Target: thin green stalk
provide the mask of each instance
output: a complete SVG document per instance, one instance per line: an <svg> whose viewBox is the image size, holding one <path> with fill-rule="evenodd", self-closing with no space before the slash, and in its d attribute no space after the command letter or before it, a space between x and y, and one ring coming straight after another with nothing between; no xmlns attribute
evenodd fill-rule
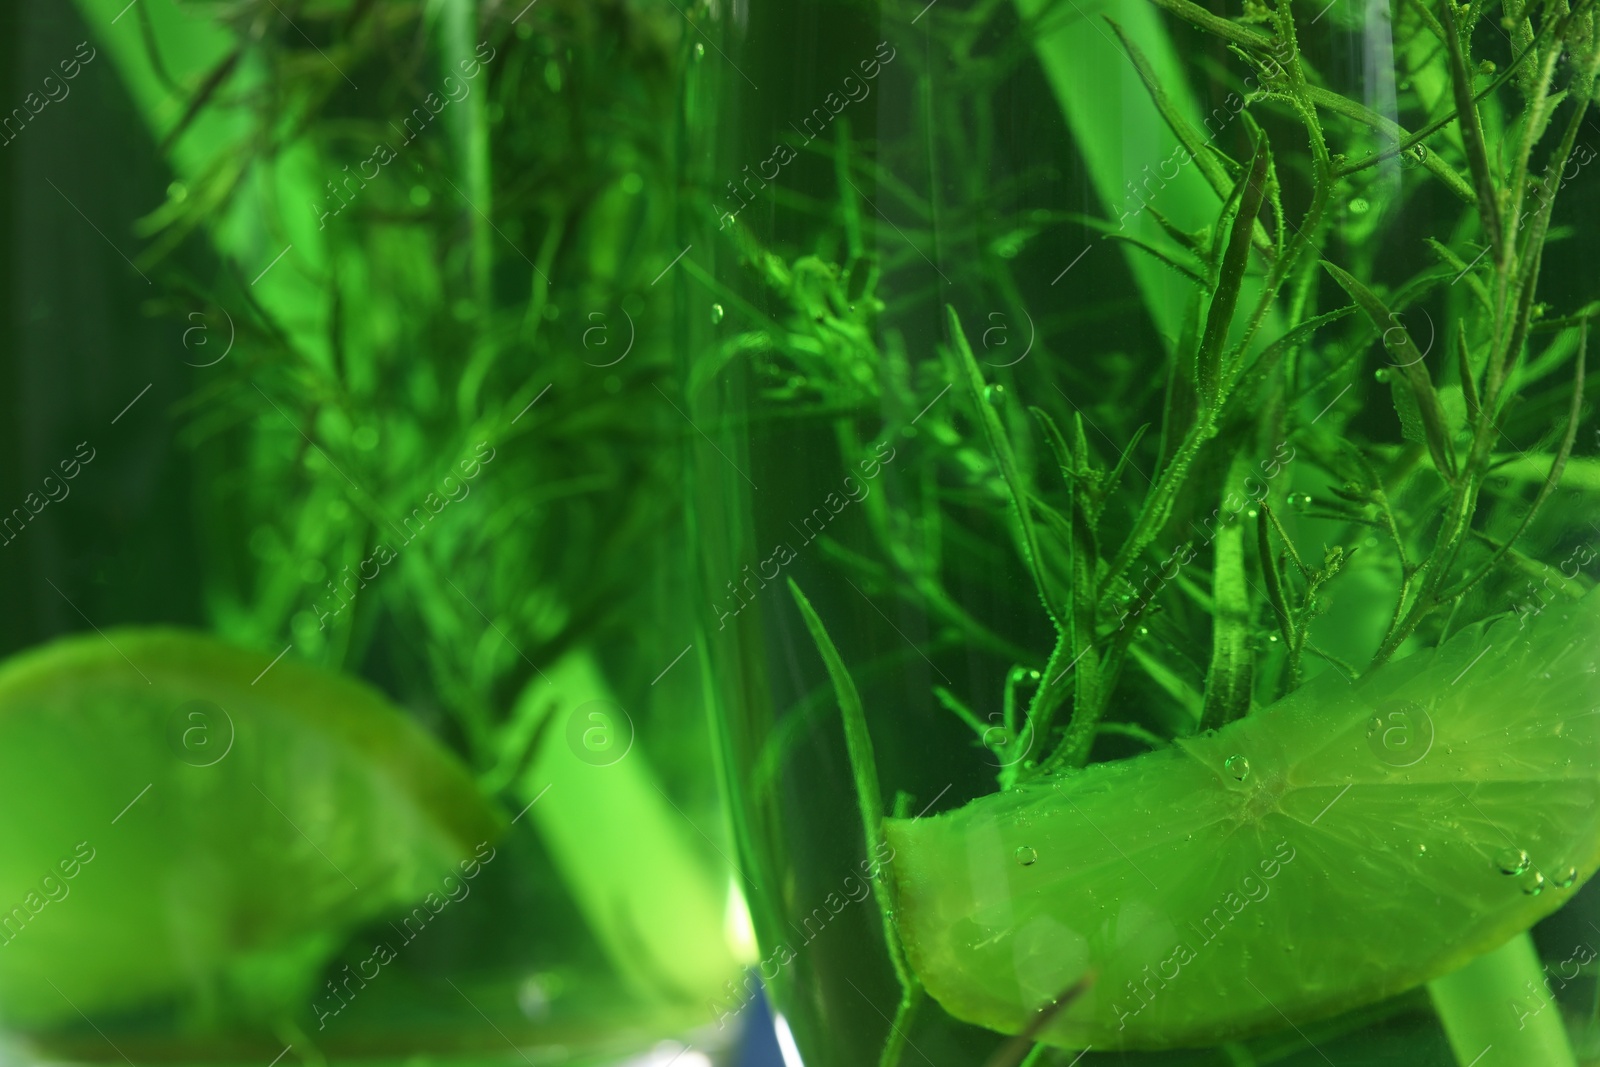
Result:
<svg viewBox="0 0 1600 1067"><path fill-rule="evenodd" d="M881 859L888 851L881 792L872 741L858 691L842 659L817 614L792 578L787 583L832 681L841 710L851 767L863 820L866 846L870 857ZM890 868L885 864L879 877L871 879L875 902L879 910L890 960L902 992L880 1060L879 1067L898 1067L924 991L907 961L894 920Z"/></svg>
<svg viewBox="0 0 1600 1067"><path fill-rule="evenodd" d="M1523 276L1521 280L1516 319L1501 362L1499 376L1485 388L1485 406L1491 410L1497 408L1500 390L1516 364L1526 340L1532 318L1545 244L1560 183L1560 176L1576 144L1577 135L1587 115L1588 101L1582 101L1577 104L1564 132L1561 142L1552 155L1541 186L1542 200L1529 233L1522 258Z"/></svg>
<svg viewBox="0 0 1600 1067"><path fill-rule="evenodd" d="M1100 554L1085 498L1088 494L1083 484L1074 484L1072 492L1071 515L1072 614L1070 624L1074 647L1079 649L1073 667L1074 712L1069 733L1072 743L1068 756L1076 767L1086 763L1092 747L1095 725L1104 713L1108 690L1102 675L1101 651L1096 647L1099 594L1096 572ZM1080 420L1078 424L1080 456L1088 454ZM1048 743L1048 729L1034 733L1035 742ZM1137 435L1122 456L1124 460L1137 442Z"/></svg>
<svg viewBox="0 0 1600 1067"><path fill-rule="evenodd" d="M1172 100L1144 53L1119 24L1108 16L1106 20L1127 53L1161 116L1186 150L1219 199L1226 199L1230 194L1233 184L1219 160L1208 150L1209 139L1203 139L1199 132ZM1265 249L1271 246L1264 229L1258 222L1253 235L1258 247Z"/></svg>
<svg viewBox="0 0 1600 1067"><path fill-rule="evenodd" d="M1076 681L1063 686L1062 681L1077 667L1078 658L1089 650L1074 652L1073 630L1069 628L1059 632L1042 677L1041 683L1028 709L1027 722L1036 744L1046 743L1053 726L1055 713L1064 704L1070 688L1076 686ZM1075 709L1073 720L1058 751L1040 764L1039 772L1043 773L1061 759L1084 756L1093 739L1092 729L1084 730L1093 724L1085 721L1090 711L1081 706ZM1073 765L1081 765L1081 757Z"/></svg>
<svg viewBox="0 0 1600 1067"><path fill-rule="evenodd" d="M492 267L492 235L489 221L493 216L490 171L488 105L487 93L480 91L468 94L458 107L449 109L447 119L461 168L459 174L469 206L471 291L481 316L490 307L490 275ZM441 8L441 75L459 82L463 64L473 62L476 55L478 6L475 0L438 0Z"/></svg>
<svg viewBox="0 0 1600 1067"><path fill-rule="evenodd" d="M1280 631L1286 642L1293 642L1295 630L1291 610L1283 589L1284 581L1271 547L1268 530L1272 524L1269 510L1263 505L1259 514L1257 526L1257 550L1263 575L1267 597L1277 619Z"/></svg>
<svg viewBox="0 0 1600 1067"><path fill-rule="evenodd" d="M1132 564L1161 531L1171 514L1176 497L1185 484L1189 470L1203 445L1216 434L1216 422L1200 414L1190 427L1168 465L1163 469L1144 501L1133 528L1109 566L1101 581L1102 590L1113 590Z"/></svg>
<svg viewBox="0 0 1600 1067"><path fill-rule="evenodd" d="M890 1033L879 1059L879 1067L898 1067L909 1040L909 1032L914 1023L917 1012L924 998L923 991L920 984L904 989L891 1026Z"/></svg>
<svg viewBox="0 0 1600 1067"><path fill-rule="evenodd" d="M1500 253L1501 262L1510 264L1515 253L1515 244L1518 233L1533 151L1543 133L1548 116L1549 95L1554 68L1563 48L1558 44L1543 55L1542 64L1534 81L1535 89L1525 110L1521 139L1513 156L1514 169L1506 186L1511 200L1506 217L1513 221L1505 227L1502 236L1505 246Z"/></svg>
<svg viewBox="0 0 1600 1067"><path fill-rule="evenodd" d="M1560 1009L1548 987L1540 961L1529 934L1524 931L1494 951L1477 958L1461 970L1429 983L1429 993L1459 1067L1477 1063L1575 1067L1577 1063L1562 1021Z"/></svg>
<svg viewBox="0 0 1600 1067"><path fill-rule="evenodd" d="M840 707L854 782L862 816L867 851L870 857L881 857L889 847L885 830L882 797L873 745L859 694L841 656L812 606L792 578L787 584L830 676ZM893 900L886 866L881 877L871 880L875 898L881 914L885 939L893 968L907 999L920 986L906 960L893 919Z"/></svg>
<svg viewBox="0 0 1600 1067"><path fill-rule="evenodd" d="M1400 360L1399 366L1407 381L1422 424L1431 456L1440 476L1448 481L1456 478L1456 465L1442 404L1420 351L1396 315L1369 289L1357 279L1325 259L1322 266L1362 309L1377 328L1383 330L1385 347ZM1391 340L1391 335L1398 335L1398 340Z"/></svg>
<svg viewBox="0 0 1600 1067"><path fill-rule="evenodd" d="M1235 366L1240 363L1275 302L1280 288L1308 249L1316 248L1321 239L1326 209L1333 185L1332 162L1311 95L1312 91L1300 54L1292 12L1286 2L1274 13L1279 35L1287 47L1288 59L1283 68L1288 75L1290 96L1306 130L1312 157L1312 199L1292 241L1272 262L1253 311L1243 331L1231 361ZM1280 242L1285 221L1281 215L1281 206L1275 198ZM1252 123L1257 138L1265 146L1265 132Z"/></svg>
<svg viewBox="0 0 1600 1067"><path fill-rule="evenodd" d="M1103 210L1134 236L1158 244L1163 229L1144 205L1147 199L1159 199L1162 214L1184 230L1195 230L1208 223L1218 199L1197 167L1173 165L1170 178L1160 164L1175 155L1162 110L1193 125L1202 111L1184 73L1182 62L1157 12L1143 3L1124 3L1113 0L1074 0L1067 19L1048 27L1038 27L1032 44L1040 67L1072 132ZM1129 247L1125 254L1157 333L1165 339L1178 336L1191 283L1158 264L1147 260ZM1036 26L1051 0L1015 0L1023 23ZM1213 19L1189 0L1163 0L1162 5L1187 18ZM1118 36L1137 47L1143 64L1136 67L1115 41ZM1159 107L1146 92L1146 78L1153 78L1165 89ZM1238 31L1259 48L1271 42L1254 29ZM1116 36L1105 28L1100 17L1113 12L1118 19ZM1123 100L1119 108L1104 107L1109 92Z"/></svg>
<svg viewBox="0 0 1600 1067"><path fill-rule="evenodd" d="M1155 5L1169 11L1181 18L1224 39L1245 47L1265 50L1271 48L1274 42L1271 37L1253 28L1213 14L1205 8L1189 0L1152 0Z"/></svg>
<svg viewBox="0 0 1600 1067"><path fill-rule="evenodd" d="M1214 414L1221 405L1224 373L1232 369L1223 365L1223 350L1246 273L1255 224L1265 198L1270 151L1263 136L1257 142L1249 171L1243 181L1243 193L1238 212L1233 221L1219 274L1216 295L1208 308L1203 335L1197 358L1197 389L1206 413Z"/></svg>
<svg viewBox="0 0 1600 1067"><path fill-rule="evenodd" d="M1062 613L1052 594L1040 556L1039 541L1034 522L1032 504L1004 427L986 395L987 388L954 307L946 305L947 324L959 363L958 370L966 383L989 445L1013 503L1023 555L1032 575L1039 596L1049 616L1059 627L1062 623Z"/></svg>
<svg viewBox="0 0 1600 1067"><path fill-rule="evenodd" d="M1225 526L1214 538L1212 655L1204 689L1204 702L1201 729L1216 728L1243 716L1249 710L1254 676L1254 658L1250 643L1253 619L1244 559L1245 523L1240 521ZM1252 462L1240 452L1231 464L1225 484L1240 484L1253 469Z"/></svg>
<svg viewBox="0 0 1600 1067"><path fill-rule="evenodd" d="M1318 86L1306 86L1310 99L1315 105L1372 128L1398 143L1412 141L1415 136L1398 124L1368 107L1332 91ZM1450 191L1465 202L1474 203L1476 198L1472 187L1457 171L1431 151L1423 161L1423 166L1442 181Z"/></svg>
<svg viewBox="0 0 1600 1067"><path fill-rule="evenodd" d="M1567 427L1547 475L1533 501L1526 509L1516 530L1483 566L1477 572L1443 595L1443 600L1454 601L1477 585L1503 560L1526 530L1559 483L1575 442L1582 406L1585 377L1588 329L1584 326L1575 367L1573 392L1568 414Z"/></svg>
<svg viewBox="0 0 1600 1067"><path fill-rule="evenodd" d="M1471 82L1452 3L1441 7L1451 63L1452 82L1460 128L1477 196L1480 216L1487 241L1502 252L1500 209L1480 120L1471 93Z"/></svg>
<svg viewBox="0 0 1600 1067"><path fill-rule="evenodd" d="M1034 1047L1021 1062L1017 1067L1040 1067L1050 1050L1048 1046L1040 1044Z"/></svg>

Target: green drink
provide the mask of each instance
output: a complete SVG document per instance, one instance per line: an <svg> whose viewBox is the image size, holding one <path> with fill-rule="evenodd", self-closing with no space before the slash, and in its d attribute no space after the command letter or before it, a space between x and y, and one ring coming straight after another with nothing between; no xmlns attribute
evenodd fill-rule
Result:
<svg viewBox="0 0 1600 1067"><path fill-rule="evenodd" d="M669 97L677 75L671 10L621 23L622 5L429 3L202 4L14 4L0 38L24 89L0 156L6 249L3 362L14 429L0 445L7 501L0 579L8 606L0 655L0 1037L19 1058L149 1064L383 1062L623 1063L664 1053L703 1067L733 1042L704 1007L739 975L743 932L691 643L678 609L688 595L675 447L681 423L652 386L669 371L670 292L632 251L670 224Z"/></svg>
<svg viewBox="0 0 1600 1067"><path fill-rule="evenodd" d="M1592 1053L1594 935L1581 889L1596 865L1595 464L1587 364L1593 285L1580 280L1598 186L1587 187L1599 35L1589 8L1250 4L1242 13L1186 3L1019 3L737 5L689 74L691 259L680 278L685 409L699 429L693 489L709 661L763 973L806 1064L1285 1063L1571 1064Z"/></svg>

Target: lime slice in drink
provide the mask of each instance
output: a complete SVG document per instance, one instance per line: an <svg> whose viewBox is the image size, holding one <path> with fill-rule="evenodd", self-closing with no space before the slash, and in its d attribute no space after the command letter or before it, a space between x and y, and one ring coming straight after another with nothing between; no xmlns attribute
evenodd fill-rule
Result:
<svg viewBox="0 0 1600 1067"><path fill-rule="evenodd" d="M1084 992L1051 1015L1040 1039L1066 1048L1164 1048L1202 1045L1324 1016L1395 994L1463 966L1562 906L1600 861L1600 598L1594 594L1523 623L1516 618L1457 635L1438 649L1384 666L1356 685L1327 675L1258 714L1160 751L1035 782L935 817L886 821L898 894L898 923L911 963L932 996L956 1017L1006 1033L1019 1033L1082 979Z"/></svg>
<svg viewBox="0 0 1600 1067"><path fill-rule="evenodd" d="M290 1010L306 1015L316 973L354 925L406 905L445 897L467 858L497 834L498 820L457 761L372 689L343 677L178 630L124 630L60 640L0 664L0 925L0 1019L23 1029L173 1003L198 1018L243 1010L263 1016Z"/></svg>

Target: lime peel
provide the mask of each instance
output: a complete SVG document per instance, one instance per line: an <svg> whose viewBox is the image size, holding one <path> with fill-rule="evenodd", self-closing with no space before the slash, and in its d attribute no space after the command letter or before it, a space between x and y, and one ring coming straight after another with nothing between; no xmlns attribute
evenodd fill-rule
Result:
<svg viewBox="0 0 1600 1067"><path fill-rule="evenodd" d="M1328 674L1254 716L1146 755L1037 781L932 818L885 820L895 857L898 925L914 970L932 996L956 1017L1006 1033L1020 1033L1064 991L1091 975L1091 987L1052 1019L1040 1039L1060 1047L1150 1049L1207 1045L1356 1008L1457 970L1559 908L1600 865L1600 719L1594 708L1600 659L1600 595L1548 611L1525 629L1515 618L1458 635L1436 650L1393 662L1354 685Z"/></svg>
<svg viewBox="0 0 1600 1067"><path fill-rule="evenodd" d="M166 1004L212 1004L212 1014L288 1015L303 1011L315 975L352 927L419 900L477 844L497 837L504 821L482 798L465 767L368 685L300 663L238 648L201 634L165 629L125 629L55 641L0 664L0 805L22 816L0 823L0 900L16 899L79 840L89 839L98 855L73 883L71 897L38 915L0 951L0 1008L8 1025L31 1029L92 1014ZM189 708L203 707L208 748L197 755Z"/></svg>

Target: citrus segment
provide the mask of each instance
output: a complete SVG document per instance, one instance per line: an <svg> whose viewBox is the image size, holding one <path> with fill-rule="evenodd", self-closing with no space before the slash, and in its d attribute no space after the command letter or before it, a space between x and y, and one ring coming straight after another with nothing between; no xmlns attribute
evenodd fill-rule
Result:
<svg viewBox="0 0 1600 1067"><path fill-rule="evenodd" d="M1408 989L1460 967L1557 909L1600 863L1600 596L1590 595L1524 625L1516 618L1457 635L1438 649L1384 666L1356 685L1328 674L1258 714L1156 752L1034 782L935 817L887 821L897 885L897 920L910 960L929 992L957 1018L1017 1034L1059 995L1089 975L1087 991L1054 1016L1040 1039L1068 1048L1157 1048L1195 1046L1328 1015Z"/></svg>
<svg viewBox="0 0 1600 1067"><path fill-rule="evenodd" d="M497 831L498 821L454 758L370 688L340 676L179 631L126 630L65 639L16 657L0 667L0 809L12 814L0 824L0 1010L8 1024L25 1027L154 1003L187 991L203 1001L226 998L228 973L248 970L257 1007L299 997L348 928L398 907L446 895L445 876Z"/></svg>

